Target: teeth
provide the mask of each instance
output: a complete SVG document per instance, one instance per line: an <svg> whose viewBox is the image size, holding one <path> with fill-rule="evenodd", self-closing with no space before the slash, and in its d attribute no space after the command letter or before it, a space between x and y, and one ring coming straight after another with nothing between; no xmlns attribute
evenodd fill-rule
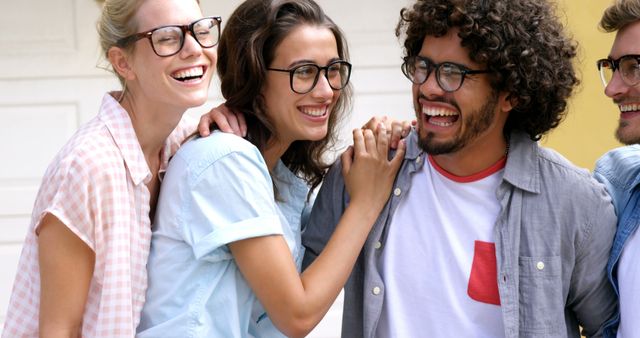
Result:
<svg viewBox="0 0 640 338"><path fill-rule="evenodd" d="M195 67L188 69L179 71L173 74L173 77L177 79L189 78L202 76L204 74L204 70L203 67L199 66L200 67Z"/></svg>
<svg viewBox="0 0 640 338"><path fill-rule="evenodd" d="M422 109L422 113L429 116L457 116L458 114L459 113L453 111L441 108L437 109L438 108L433 108L423 107Z"/></svg>
<svg viewBox="0 0 640 338"><path fill-rule="evenodd" d="M316 117L319 117L324 115L326 111L326 108L304 108L300 110L304 113L304 114Z"/></svg>
<svg viewBox="0 0 640 338"><path fill-rule="evenodd" d="M620 111L622 112L626 112L637 111L638 109L638 104L628 104L624 105L619 105Z"/></svg>

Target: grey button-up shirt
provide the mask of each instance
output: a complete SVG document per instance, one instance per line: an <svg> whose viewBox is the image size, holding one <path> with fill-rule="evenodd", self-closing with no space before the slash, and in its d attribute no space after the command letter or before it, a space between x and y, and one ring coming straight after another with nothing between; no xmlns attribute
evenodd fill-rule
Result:
<svg viewBox="0 0 640 338"><path fill-rule="evenodd" d="M616 219L611 201L603 186L596 182L586 170L577 168L556 152L540 147L523 133L514 133L510 139L510 148L502 182L495 194L502 207L494 227L497 264L497 276L505 333L505 337L580 337L579 325L586 336L600 336L602 324L614 314L617 304L616 297L606 277L605 268L615 231ZM384 302L385 290L383 280L378 268L389 225L396 209L411 186L412 174L423 167L427 155L417 145L417 135L414 130L406 140L407 151L389 200L373 227L345 288L342 336L347 337L374 337ZM349 201L338 161L329 173L318 195L307 226L303 234L303 244L307 249L303 265L307 266L321 252L333 231ZM417 332L413 337L429 336L429 332ZM410 292L420 292L420 285L416 285ZM419 260L421 257L406 257L407 260Z"/></svg>

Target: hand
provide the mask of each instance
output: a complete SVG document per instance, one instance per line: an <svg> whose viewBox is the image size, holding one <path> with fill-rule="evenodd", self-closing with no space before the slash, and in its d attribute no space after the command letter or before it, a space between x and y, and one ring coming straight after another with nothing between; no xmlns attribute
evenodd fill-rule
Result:
<svg viewBox="0 0 640 338"><path fill-rule="evenodd" d="M375 133L369 129L357 129L353 130L354 145L342 154L343 173L347 190L350 194L351 204L361 203L369 210L377 215L388 199L395 178L404 158L405 146L404 141L399 141L397 152L391 160L388 159L390 137L384 124L380 123Z"/></svg>
<svg viewBox="0 0 640 338"><path fill-rule="evenodd" d="M218 129L226 133L231 133L241 137L245 137L247 132L246 122L244 116L241 112L234 112L228 109L224 103L212 109L207 113L201 116L198 126L198 132L203 137L209 136L213 124L215 124Z"/></svg>
<svg viewBox="0 0 640 338"><path fill-rule="evenodd" d="M400 140L408 135L411 130L411 127L416 125L417 121L416 120L406 121L402 121L391 118L384 116L379 117L374 115L368 122L363 125L362 129L367 129L375 131L377 127L380 123L384 124L388 133L389 133L391 137L389 142L391 149L397 149Z"/></svg>

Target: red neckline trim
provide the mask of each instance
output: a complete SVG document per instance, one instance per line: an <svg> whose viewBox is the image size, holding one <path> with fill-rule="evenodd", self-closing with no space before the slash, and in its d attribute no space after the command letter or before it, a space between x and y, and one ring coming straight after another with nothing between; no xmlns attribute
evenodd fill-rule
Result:
<svg viewBox="0 0 640 338"><path fill-rule="evenodd" d="M489 167L475 174L467 176L458 176L448 172L437 164L431 155L428 156L429 161L434 168L441 174L447 178L453 181L460 183L468 183L480 180L492 175L505 167L507 159L506 155Z"/></svg>

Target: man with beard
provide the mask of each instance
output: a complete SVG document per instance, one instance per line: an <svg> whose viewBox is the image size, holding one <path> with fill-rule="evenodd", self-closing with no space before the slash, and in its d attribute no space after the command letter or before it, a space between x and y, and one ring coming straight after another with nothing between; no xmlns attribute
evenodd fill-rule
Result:
<svg viewBox="0 0 640 338"><path fill-rule="evenodd" d="M618 316L606 325L605 333L606 337L617 337L621 338L640 337L640 331L637 326L640 319L640 231L636 231L640 222L640 145L640 79L640 0L618 0L606 10L600 22L601 28L608 32L617 32L614 42L608 57L596 62L605 88L605 93L618 106L620 113L616 137L620 142L629 146L616 149L604 155L596 164L595 177L604 183L612 197L619 218L616 236L607 268L609 278L620 298L620 311Z"/></svg>
<svg viewBox="0 0 640 338"><path fill-rule="evenodd" d="M607 282L605 268L615 229L616 219L611 201L602 185L554 151L540 147L536 141L559 124L565 112L567 101L578 81L572 64L577 48L567 36L550 3L542 0L418 0L412 7L403 9L396 33L403 41L405 55L402 71L411 82L417 127L406 139L406 155L387 205L375 224L345 288L342 336L349 337L580 337L579 326L585 336L600 336L602 324L613 316L617 303L611 285ZM323 249L349 199L338 162L327 175L303 235L303 242L307 249L304 264L308 265Z"/></svg>

